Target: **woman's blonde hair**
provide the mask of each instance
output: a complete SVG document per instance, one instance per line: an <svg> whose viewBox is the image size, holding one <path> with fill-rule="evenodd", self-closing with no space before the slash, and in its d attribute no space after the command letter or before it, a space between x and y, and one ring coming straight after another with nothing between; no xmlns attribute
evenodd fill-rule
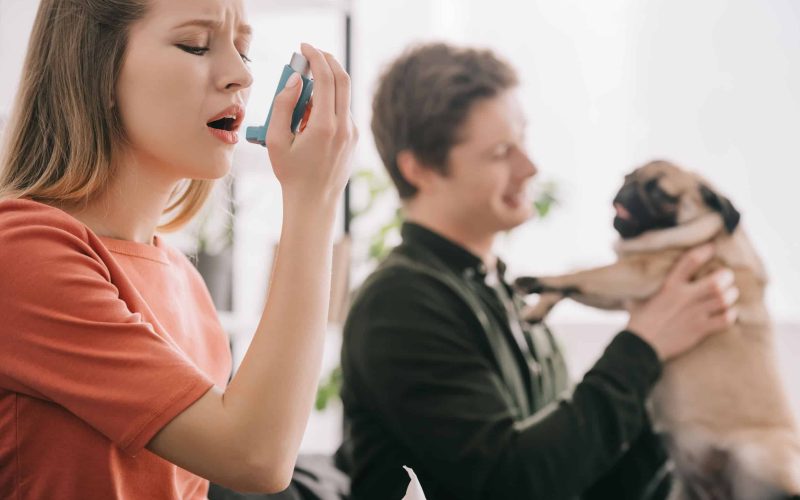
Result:
<svg viewBox="0 0 800 500"><path fill-rule="evenodd" d="M27 198L57 206L75 206L89 201L106 188L113 174L112 153L127 142L118 107L113 105L116 84L122 65L131 24L144 16L147 8L146 0L42 0L34 22L19 88L11 118L6 127L4 152L0 165L0 198ZM213 186L212 180L187 180L176 189L164 213L174 214L159 230L176 230L190 220L203 205Z"/></svg>

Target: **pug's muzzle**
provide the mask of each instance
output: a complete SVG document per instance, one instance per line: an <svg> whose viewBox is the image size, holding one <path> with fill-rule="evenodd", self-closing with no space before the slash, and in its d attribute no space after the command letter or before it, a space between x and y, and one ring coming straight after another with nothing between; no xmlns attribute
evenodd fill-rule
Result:
<svg viewBox="0 0 800 500"><path fill-rule="evenodd" d="M615 229L623 239L631 239L649 230L670 228L677 225L677 209L679 198L669 195L658 184L658 179L651 179L643 183L637 180L630 180L626 182L617 194L613 202L616 213L613 224Z"/></svg>

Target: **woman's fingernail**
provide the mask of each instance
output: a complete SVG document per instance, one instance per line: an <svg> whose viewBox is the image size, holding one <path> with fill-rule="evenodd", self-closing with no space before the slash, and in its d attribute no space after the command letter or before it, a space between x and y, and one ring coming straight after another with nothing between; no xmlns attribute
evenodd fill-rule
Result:
<svg viewBox="0 0 800 500"><path fill-rule="evenodd" d="M290 88L295 87L298 83L300 79L300 77L298 73L295 72L290 75L285 85L285 88Z"/></svg>

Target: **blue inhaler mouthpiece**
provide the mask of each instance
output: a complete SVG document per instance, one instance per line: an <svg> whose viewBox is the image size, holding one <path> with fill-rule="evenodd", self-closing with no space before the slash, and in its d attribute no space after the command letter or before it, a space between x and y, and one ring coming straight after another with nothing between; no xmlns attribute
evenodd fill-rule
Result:
<svg viewBox="0 0 800 500"><path fill-rule="evenodd" d="M276 97L284 88L289 77L295 72L299 73L301 78L303 88L299 99L296 105L292 116L291 127L291 132L295 133L304 115L313 90L313 81L310 77L310 66L308 60L302 55L297 53L293 53L289 64L285 65L275 93ZM255 144L259 144L266 147L266 134L269 126L274 104L274 97L264 126L249 126L246 130L246 137L247 141Z"/></svg>

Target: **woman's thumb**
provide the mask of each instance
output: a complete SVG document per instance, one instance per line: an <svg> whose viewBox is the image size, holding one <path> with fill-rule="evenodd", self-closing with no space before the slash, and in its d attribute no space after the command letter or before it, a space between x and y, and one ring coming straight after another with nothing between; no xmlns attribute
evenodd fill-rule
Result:
<svg viewBox="0 0 800 500"><path fill-rule="evenodd" d="M291 123L293 112L302 91L301 79L299 74L295 72L291 74L282 90L275 97L272 106L272 112L266 138L267 145L274 144L281 144L285 142L291 142L293 135L291 128Z"/></svg>

